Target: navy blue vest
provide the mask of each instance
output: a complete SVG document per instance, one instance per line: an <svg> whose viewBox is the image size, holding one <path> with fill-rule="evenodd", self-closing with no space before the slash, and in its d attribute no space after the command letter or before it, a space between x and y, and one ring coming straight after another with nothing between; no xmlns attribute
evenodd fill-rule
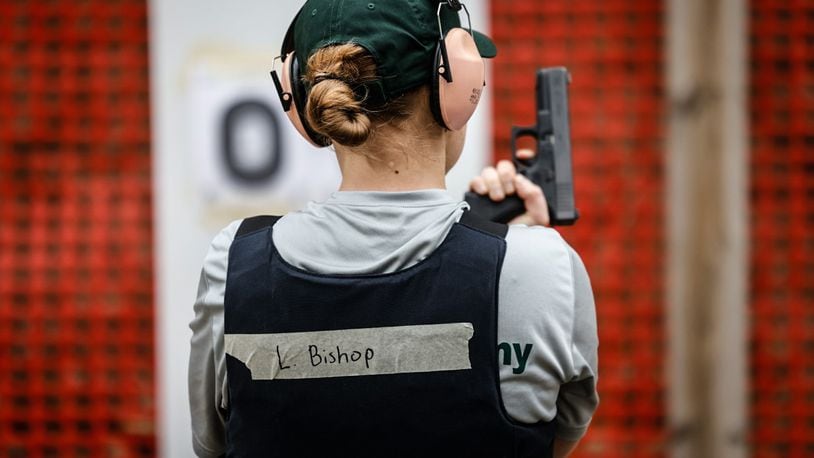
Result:
<svg viewBox="0 0 814 458"><path fill-rule="evenodd" d="M488 231L489 225L456 223L444 241L427 259L409 268L391 274L342 276L307 273L284 262L272 242L273 219L253 219L245 221L230 249L225 299L225 335L302 332L466 322L472 323L475 331L468 345L471 369L325 378L253 380L246 365L231 355L226 354L229 406L227 425L227 456L250 457L319 457L338 456L361 457L453 457L551 457L554 434L554 421L528 425L514 422L504 410L499 387L497 344L497 285L505 250L505 239Z"/></svg>

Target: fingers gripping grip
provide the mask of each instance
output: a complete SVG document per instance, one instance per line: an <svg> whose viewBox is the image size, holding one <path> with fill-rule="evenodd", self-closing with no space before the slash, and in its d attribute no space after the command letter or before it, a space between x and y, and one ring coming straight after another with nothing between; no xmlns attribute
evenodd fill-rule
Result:
<svg viewBox="0 0 814 458"><path fill-rule="evenodd" d="M500 223L507 223L516 217L521 215L526 212L525 204L523 200L516 195L511 195L500 201L493 201L488 195L480 195L472 191L465 193L465 200L470 206L472 212L483 218ZM512 151L517 151L517 138L527 136L537 138L536 130L532 127L524 128L516 128L512 128L511 143ZM524 161L519 159L515 156L513 161L518 172L530 179L529 172L535 165L533 161Z"/></svg>

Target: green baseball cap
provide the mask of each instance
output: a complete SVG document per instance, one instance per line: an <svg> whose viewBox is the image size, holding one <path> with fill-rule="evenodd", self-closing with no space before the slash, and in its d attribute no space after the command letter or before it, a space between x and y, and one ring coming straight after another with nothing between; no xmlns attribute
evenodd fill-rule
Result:
<svg viewBox="0 0 814 458"><path fill-rule="evenodd" d="M436 50L440 37L439 22L444 33L453 28L462 26L459 15L459 1L423 0L308 0L294 19L284 40L281 55L296 51L301 69L300 74L306 74L307 57L320 48L336 44L355 43L365 48L375 58L380 79L368 87L371 98L383 100L390 100L430 81ZM481 56L487 58L495 57L497 51L493 41L485 35L473 30L472 34Z"/></svg>

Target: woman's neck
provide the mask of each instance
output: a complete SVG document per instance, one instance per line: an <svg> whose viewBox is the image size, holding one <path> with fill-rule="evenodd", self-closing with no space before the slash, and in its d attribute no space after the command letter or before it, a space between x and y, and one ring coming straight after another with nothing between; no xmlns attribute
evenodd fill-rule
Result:
<svg viewBox="0 0 814 458"><path fill-rule="evenodd" d="M446 147L443 132L433 128L425 129L413 129L402 126L381 126L367 142L359 147L351 148L336 144L336 151L343 178L340 191L406 191L424 189L445 189L446 161Z"/></svg>

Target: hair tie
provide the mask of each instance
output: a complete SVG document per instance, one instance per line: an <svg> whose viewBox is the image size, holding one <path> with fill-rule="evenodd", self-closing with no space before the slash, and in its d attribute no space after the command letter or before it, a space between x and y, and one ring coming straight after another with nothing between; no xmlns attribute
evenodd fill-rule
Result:
<svg viewBox="0 0 814 458"><path fill-rule="evenodd" d="M342 82L350 86L353 86L353 82L339 77L338 75L330 74L321 74L314 77L313 84L314 86L326 80L334 80Z"/></svg>
<svg viewBox="0 0 814 458"><path fill-rule="evenodd" d="M335 80L344 83L351 88L354 93L356 100L363 101L367 101L370 95L370 90L366 84L342 78L333 74L320 74L314 77L313 81L310 85L311 88L324 81L329 80Z"/></svg>

